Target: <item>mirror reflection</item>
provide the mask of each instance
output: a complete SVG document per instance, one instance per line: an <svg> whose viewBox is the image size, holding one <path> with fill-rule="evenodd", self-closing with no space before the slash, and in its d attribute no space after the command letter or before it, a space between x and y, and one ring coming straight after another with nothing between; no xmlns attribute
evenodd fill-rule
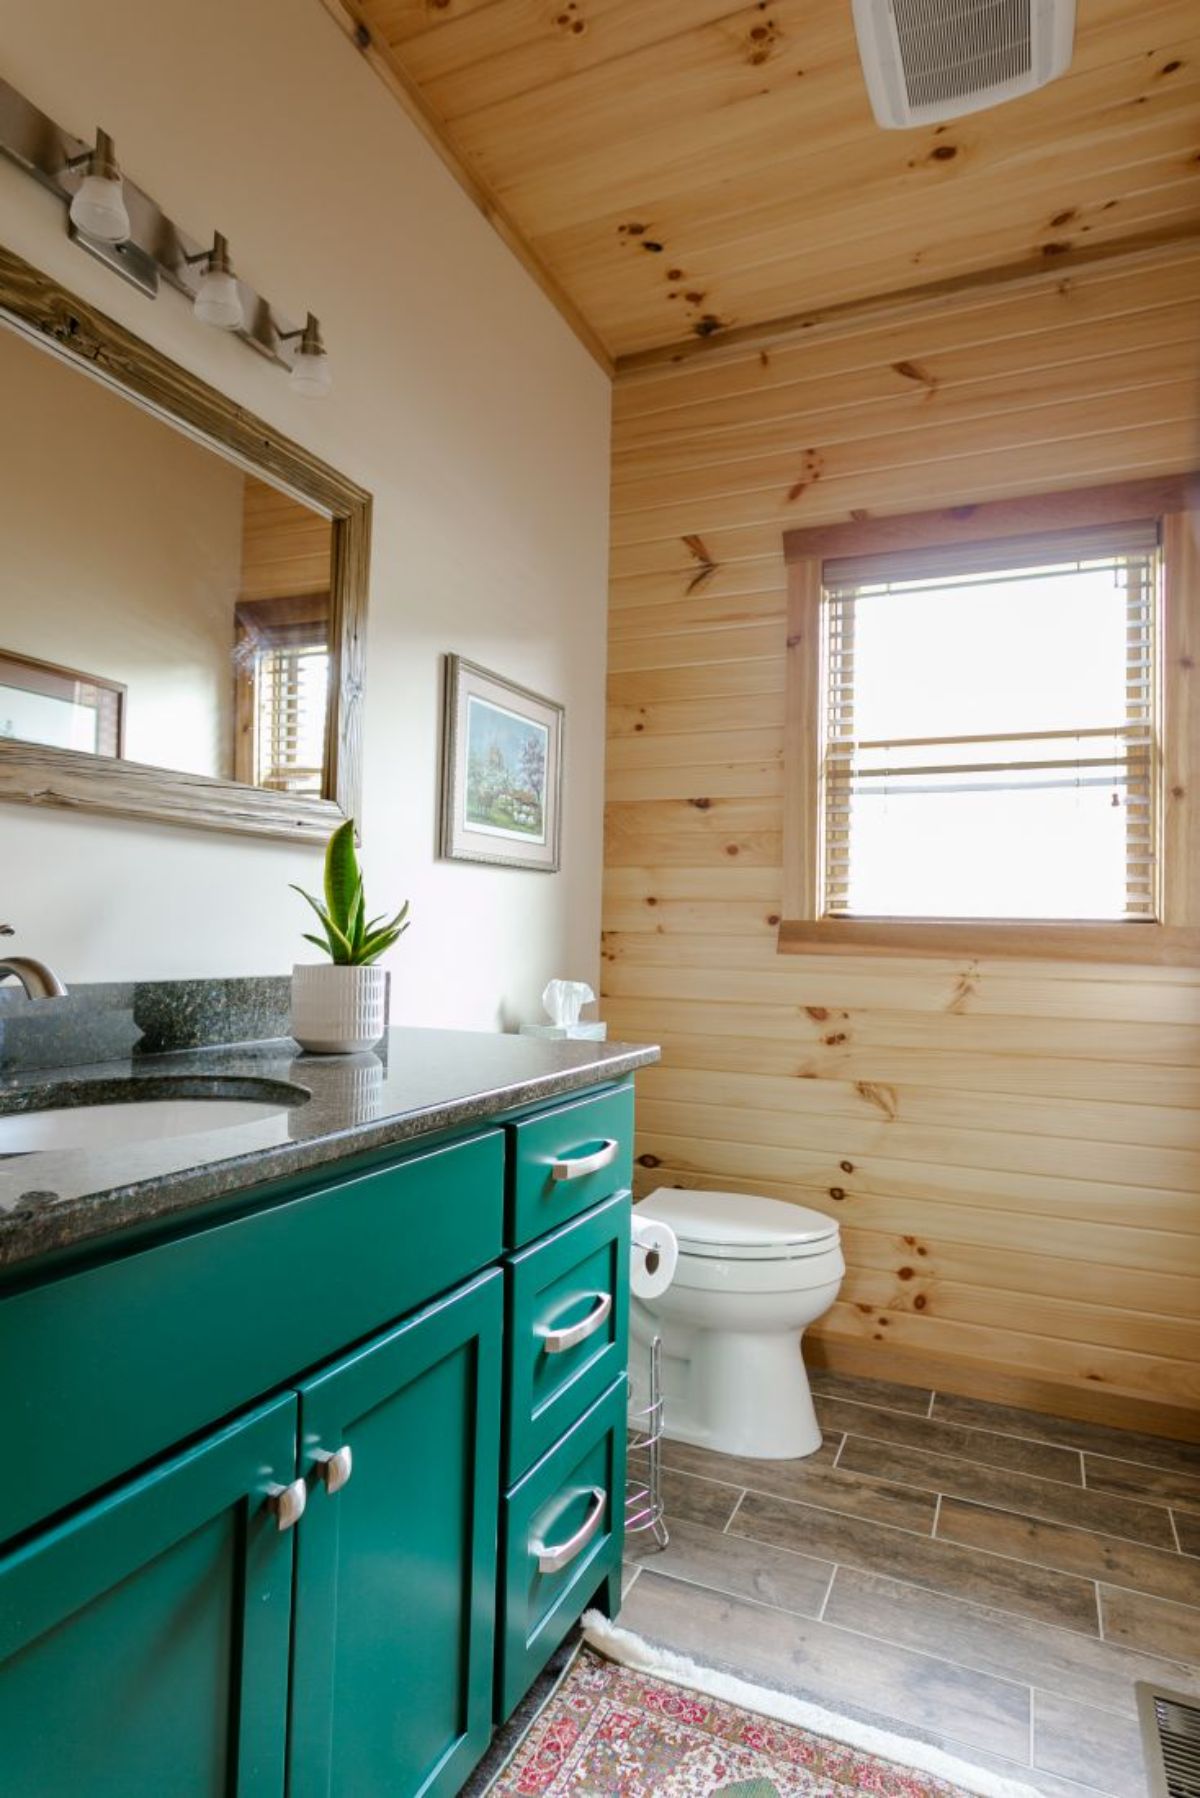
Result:
<svg viewBox="0 0 1200 1798"><path fill-rule="evenodd" d="M14 331L0 328L0 495L0 740L104 756L296 794L322 794L330 678L331 523L312 508L267 484Z"/></svg>

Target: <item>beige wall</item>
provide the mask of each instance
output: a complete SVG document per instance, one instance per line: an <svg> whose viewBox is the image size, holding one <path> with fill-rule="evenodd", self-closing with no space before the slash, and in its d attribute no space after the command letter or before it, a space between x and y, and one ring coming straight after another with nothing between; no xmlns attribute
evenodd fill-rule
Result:
<svg viewBox="0 0 1200 1798"><path fill-rule="evenodd" d="M365 863L373 908L412 898L414 927L391 957L395 1013L406 1021L484 1027L533 1010L548 975L594 976L599 915L609 384L330 20L313 1L124 0L114 9L81 7L76 0L0 0L5 76L65 126L81 134L103 122L130 173L197 237L222 228L245 277L294 318L318 312L335 365L336 389L322 404L291 397L284 376L238 344L198 325L171 291L151 304L67 242L62 205L8 165L0 166L0 228L9 245L372 490L375 516L366 709ZM284 971L302 951L303 908L286 883L317 880L314 852L192 832L10 810L0 815L3 904L25 947L59 965L67 979ZM453 649L567 704L564 869L557 877L439 862L435 856L440 658Z"/></svg>
<svg viewBox="0 0 1200 1798"><path fill-rule="evenodd" d="M8 330L0 329L0 392L3 396L0 472L4 524L0 528L0 648L120 682L127 687L125 748L128 759L183 771L231 777L233 753L231 654L242 557L244 478L240 470Z"/></svg>
<svg viewBox="0 0 1200 1798"><path fill-rule="evenodd" d="M619 381L615 398L607 849L604 957L605 1011L618 1035L663 1042L663 1063L639 1076L639 1186L688 1183L763 1192L832 1214L842 1224L849 1271L840 1302L816 1330L815 1352L847 1368L1146 1422L1158 1403L1173 1430L1200 1396L1200 1203L1200 972L1034 962L779 955L785 611L784 528L1182 470L1200 464L1200 254L1195 251L821 333L789 345L713 357Z"/></svg>

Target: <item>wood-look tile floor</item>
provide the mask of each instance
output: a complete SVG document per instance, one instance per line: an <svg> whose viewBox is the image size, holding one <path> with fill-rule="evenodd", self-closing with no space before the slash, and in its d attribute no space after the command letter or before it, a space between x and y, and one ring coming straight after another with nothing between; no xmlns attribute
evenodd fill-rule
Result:
<svg viewBox="0 0 1200 1798"><path fill-rule="evenodd" d="M940 1745L974 1763L1022 1779L1049 1798L1145 1798L1147 1790L1133 1687L1143 1679L1200 1697L1200 1449L1163 1439L887 1383L815 1373L812 1382L825 1441L817 1455L792 1463L743 1460L667 1442L665 1492L671 1542L665 1552L631 1541L630 1583L620 1621L647 1638L834 1709Z"/></svg>

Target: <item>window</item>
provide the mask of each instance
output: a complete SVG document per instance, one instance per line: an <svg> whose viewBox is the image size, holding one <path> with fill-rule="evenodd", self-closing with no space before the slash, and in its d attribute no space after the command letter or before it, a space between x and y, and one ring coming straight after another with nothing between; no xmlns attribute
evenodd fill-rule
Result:
<svg viewBox="0 0 1200 1798"><path fill-rule="evenodd" d="M323 791L330 674L328 595L239 602L236 611L236 778L256 786L292 794L320 795Z"/></svg>
<svg viewBox="0 0 1200 1798"><path fill-rule="evenodd" d="M324 639L259 649L254 662L254 785L288 792L319 794L322 789L328 685L329 659Z"/></svg>
<svg viewBox="0 0 1200 1798"><path fill-rule="evenodd" d="M1192 693L1200 614L1195 512L1188 512L1188 482L1178 479L788 533L789 645L785 763L785 907L779 947L895 948L908 952L1059 953L1086 958L1193 959L1199 946L1200 824L1189 803L1190 779L1200 756L1200 705Z"/></svg>
<svg viewBox="0 0 1200 1798"><path fill-rule="evenodd" d="M1156 836L1158 541L1154 524L1069 534L1060 541L984 544L827 562L822 580L822 885L823 915L1112 920L1157 917Z"/></svg>

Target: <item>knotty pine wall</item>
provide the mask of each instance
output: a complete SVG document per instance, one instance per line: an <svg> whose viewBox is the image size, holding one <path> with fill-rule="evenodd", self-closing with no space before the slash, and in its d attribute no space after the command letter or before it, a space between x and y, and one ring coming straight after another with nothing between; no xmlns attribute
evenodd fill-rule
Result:
<svg viewBox="0 0 1200 1798"><path fill-rule="evenodd" d="M639 1076L638 1194L671 1182L767 1193L838 1217L850 1266L840 1302L811 1336L813 1358L838 1367L1189 1434L1200 1378L1200 971L997 961L779 956L785 584L780 535L786 527L1179 471L1200 464L1200 251L1167 253L1015 292L986 294L828 330L777 348L727 351L618 378L615 401L603 991L611 1036L662 1042L663 1062Z"/></svg>
<svg viewBox="0 0 1200 1798"><path fill-rule="evenodd" d="M254 477L246 475L244 489L241 586L241 599L256 600L328 593L331 581L332 528L329 520Z"/></svg>

